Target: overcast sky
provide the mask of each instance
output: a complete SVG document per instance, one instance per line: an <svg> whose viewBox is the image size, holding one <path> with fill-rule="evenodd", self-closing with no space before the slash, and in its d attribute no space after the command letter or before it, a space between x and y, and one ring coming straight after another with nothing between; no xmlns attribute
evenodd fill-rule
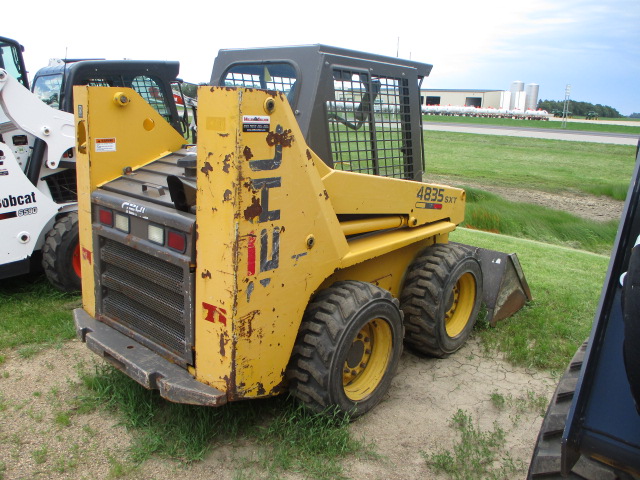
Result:
<svg viewBox="0 0 640 480"><path fill-rule="evenodd" d="M381 54L408 58L435 65L424 85L428 88L459 88L508 90L512 81L540 84L540 99L563 100L566 84L571 84L571 99L612 106L625 115L640 111L640 0L537 0L435 1L431 0L379 1L349 1L341 0L270 2L248 0L227 3L201 0L164 2L69 0L54 2L35 1L29 2L4 2L2 35L19 41L26 47L25 58L31 76L52 57L80 58L84 57L177 60L181 62L181 78L191 82L208 82L215 56L219 49L320 43Z"/></svg>

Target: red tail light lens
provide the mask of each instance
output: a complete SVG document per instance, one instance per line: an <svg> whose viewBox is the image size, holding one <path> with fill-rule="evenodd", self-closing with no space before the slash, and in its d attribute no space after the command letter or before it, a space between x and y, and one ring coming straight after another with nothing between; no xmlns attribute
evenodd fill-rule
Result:
<svg viewBox="0 0 640 480"><path fill-rule="evenodd" d="M171 248L182 253L186 250L186 237L184 233L173 231L168 231L167 245Z"/></svg>
<svg viewBox="0 0 640 480"><path fill-rule="evenodd" d="M99 222L104 225L112 227L113 225L113 211L109 209L100 208L99 211Z"/></svg>

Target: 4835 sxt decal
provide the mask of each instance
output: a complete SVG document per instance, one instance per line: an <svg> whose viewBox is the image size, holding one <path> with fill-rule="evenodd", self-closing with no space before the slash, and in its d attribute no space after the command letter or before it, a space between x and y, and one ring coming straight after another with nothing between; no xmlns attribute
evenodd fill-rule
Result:
<svg viewBox="0 0 640 480"><path fill-rule="evenodd" d="M442 209L444 203L456 203L458 197L445 195L445 188L432 187L428 186L421 186L416 195L418 199L416 203L416 208L429 209Z"/></svg>

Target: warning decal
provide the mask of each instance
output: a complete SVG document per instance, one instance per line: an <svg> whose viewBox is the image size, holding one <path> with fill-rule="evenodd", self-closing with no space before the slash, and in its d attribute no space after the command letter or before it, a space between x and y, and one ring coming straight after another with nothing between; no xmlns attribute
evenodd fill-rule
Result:
<svg viewBox="0 0 640 480"><path fill-rule="evenodd" d="M95 152L116 152L116 138L96 138L95 141Z"/></svg>

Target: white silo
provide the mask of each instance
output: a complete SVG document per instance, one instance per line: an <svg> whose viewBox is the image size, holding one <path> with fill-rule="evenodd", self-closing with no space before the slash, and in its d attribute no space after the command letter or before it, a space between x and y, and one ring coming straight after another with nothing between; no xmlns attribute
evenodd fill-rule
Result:
<svg viewBox="0 0 640 480"><path fill-rule="evenodd" d="M534 83L526 84L526 91L525 110L536 110L538 101L539 89L539 85Z"/></svg>
<svg viewBox="0 0 640 480"><path fill-rule="evenodd" d="M518 100L522 97L522 93L524 90L524 83L521 81L513 81L510 88L511 95L509 107L510 111L519 107L518 103L522 103Z"/></svg>

